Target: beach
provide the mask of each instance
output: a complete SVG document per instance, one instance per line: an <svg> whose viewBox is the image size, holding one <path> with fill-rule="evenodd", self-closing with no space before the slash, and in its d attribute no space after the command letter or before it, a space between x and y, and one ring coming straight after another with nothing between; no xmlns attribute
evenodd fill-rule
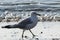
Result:
<svg viewBox="0 0 60 40"><path fill-rule="evenodd" d="M52 40L54 38L58 38L59 40L60 36L60 22L37 22L39 23L35 26L37 27L33 27L35 28L31 29L32 31L36 36L36 37L32 39L32 37L31 33L27 30L25 31L24 36L27 36L27 38L24 37L25 40L38 40L35 38L38 38L40 40ZM0 25L0 40L19 40L20 39L21 40L22 29L17 29L19 28L14 29L14 28L11 29L1 28L2 26L9 25L17 24L17 22L7 22L9 23L5 22L1 22ZM41 34L41 32L42 32L42 33Z"/></svg>
<svg viewBox="0 0 60 40"><path fill-rule="evenodd" d="M18 22L24 20L25 17L25 19L29 17L30 17L32 12L34 11L41 15L42 16L38 16L39 20L38 24L32 29L31 28L32 32L36 35L33 39L32 36L32 34L28 31L30 30L26 30L24 33L24 35L23 39L26 40L60 40L60 1L58 0L21 0L23 1L19 0L0 0L0 40L22 40L22 31L24 30L17 28L10 28L12 29L3 28L1 27L8 25L12 25L20 23Z"/></svg>

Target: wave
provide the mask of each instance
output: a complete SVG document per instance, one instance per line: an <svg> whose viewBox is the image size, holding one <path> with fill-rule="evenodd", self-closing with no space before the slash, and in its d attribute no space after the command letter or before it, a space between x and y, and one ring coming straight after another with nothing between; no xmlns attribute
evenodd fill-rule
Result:
<svg viewBox="0 0 60 40"><path fill-rule="evenodd" d="M60 5L60 3L40 3L38 6L38 3L0 3L0 11L7 11L5 10L12 11L43 11L47 10L48 12L48 10L52 11L53 9L53 11L58 10L60 10L60 6L57 6L58 5ZM55 6L53 6L53 5L57 5ZM23 5L23 6L22 7L22 5ZM52 5L52 6L51 6L51 5Z"/></svg>
<svg viewBox="0 0 60 40"><path fill-rule="evenodd" d="M37 4L37 2L32 2L22 3L16 2L14 3L0 3L1 6L10 6L21 5L28 5L33 4Z"/></svg>
<svg viewBox="0 0 60 40"><path fill-rule="evenodd" d="M40 4L51 5L60 5L60 3L42 3Z"/></svg>

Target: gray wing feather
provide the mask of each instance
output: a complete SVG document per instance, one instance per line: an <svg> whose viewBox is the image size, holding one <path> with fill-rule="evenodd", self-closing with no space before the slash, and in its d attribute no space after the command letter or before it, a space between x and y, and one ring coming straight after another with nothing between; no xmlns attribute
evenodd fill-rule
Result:
<svg viewBox="0 0 60 40"><path fill-rule="evenodd" d="M26 19L19 23L17 24L21 27L19 28L24 28L29 24L33 23L29 17L28 19Z"/></svg>

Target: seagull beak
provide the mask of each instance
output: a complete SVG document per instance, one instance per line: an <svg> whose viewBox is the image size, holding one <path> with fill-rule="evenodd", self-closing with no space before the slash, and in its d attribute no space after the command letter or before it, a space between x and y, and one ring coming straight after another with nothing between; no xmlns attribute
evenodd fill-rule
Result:
<svg viewBox="0 0 60 40"><path fill-rule="evenodd" d="M41 16L41 14L37 14L35 15Z"/></svg>

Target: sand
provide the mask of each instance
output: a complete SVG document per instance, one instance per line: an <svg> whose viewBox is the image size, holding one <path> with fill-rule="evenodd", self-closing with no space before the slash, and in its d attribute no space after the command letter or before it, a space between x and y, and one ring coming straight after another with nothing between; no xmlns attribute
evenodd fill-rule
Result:
<svg viewBox="0 0 60 40"><path fill-rule="evenodd" d="M36 35L33 39L31 33L27 30L26 32L25 30L24 36L27 36L27 38L24 37L24 40L53 40L51 39L55 38L57 39L55 40L60 39L60 22L37 22L39 23L35 26L37 27L34 27L32 30L31 28L32 32ZM1 28L1 27L6 25L10 25L17 24L17 22L7 22L9 23L5 22L1 22L0 24L0 40L22 40L21 36L22 32L22 29L17 29L19 28L13 29L7 29L3 28L5 29ZM42 31L42 35L41 33Z"/></svg>

